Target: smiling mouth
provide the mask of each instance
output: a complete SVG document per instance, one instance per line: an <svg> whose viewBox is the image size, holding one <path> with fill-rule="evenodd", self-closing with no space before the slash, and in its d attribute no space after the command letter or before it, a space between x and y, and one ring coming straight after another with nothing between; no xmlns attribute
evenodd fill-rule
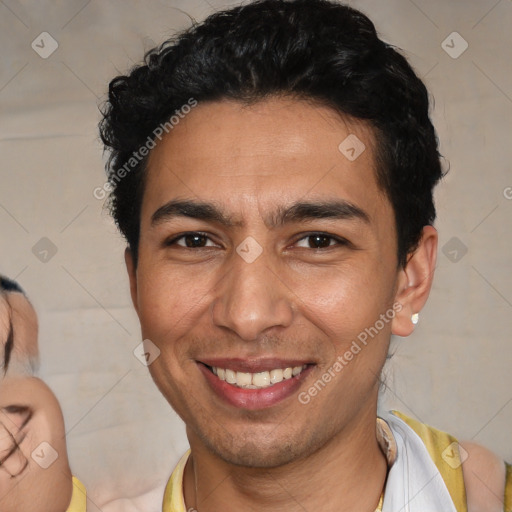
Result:
<svg viewBox="0 0 512 512"><path fill-rule="evenodd" d="M309 366L305 364L300 366L273 369L273 370L254 373L244 372L212 366L205 365L218 379L239 388L248 389L261 389L268 388L299 375Z"/></svg>

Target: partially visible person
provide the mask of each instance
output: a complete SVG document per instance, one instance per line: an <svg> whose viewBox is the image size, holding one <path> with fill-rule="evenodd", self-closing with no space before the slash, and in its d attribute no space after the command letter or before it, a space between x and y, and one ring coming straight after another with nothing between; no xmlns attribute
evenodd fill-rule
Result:
<svg viewBox="0 0 512 512"><path fill-rule="evenodd" d="M0 348L0 365L1 369L0 382L0 512L86 512L85 489L79 480L72 476L67 455L64 421L61 409L57 399L49 387L35 375L39 363L38 340L38 322L35 310L20 286L15 282L0 276Z"/></svg>
<svg viewBox="0 0 512 512"><path fill-rule="evenodd" d="M35 310L18 283L0 275L0 328L4 335L0 340L0 367L4 375L34 375L39 367L38 334L38 320ZM16 343L13 342L16 332Z"/></svg>

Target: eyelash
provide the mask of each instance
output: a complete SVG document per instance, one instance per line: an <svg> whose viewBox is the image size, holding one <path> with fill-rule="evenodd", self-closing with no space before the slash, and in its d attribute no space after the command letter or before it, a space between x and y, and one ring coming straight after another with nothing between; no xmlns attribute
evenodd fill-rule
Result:
<svg viewBox="0 0 512 512"><path fill-rule="evenodd" d="M349 241L345 239L327 233L321 232L312 232L302 237L293 242L296 243L309 238L317 236L330 239L331 241L333 240L338 243L326 247L316 248L308 248L314 250L320 250L329 249L333 247L340 246L347 246L351 245ZM182 248L191 250L200 249L207 249L212 247L188 247L181 245L177 244L178 241L183 239L189 236L199 236L204 237L211 241L211 239L208 234L209 233L195 231L183 233L173 238L166 241L165 244L166 247L177 245Z"/></svg>

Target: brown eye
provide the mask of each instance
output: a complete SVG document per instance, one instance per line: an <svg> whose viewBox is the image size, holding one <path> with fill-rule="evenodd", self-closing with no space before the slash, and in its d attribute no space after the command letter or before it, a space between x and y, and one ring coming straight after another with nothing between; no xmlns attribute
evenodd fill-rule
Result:
<svg viewBox="0 0 512 512"><path fill-rule="evenodd" d="M324 235L313 235L309 237L308 236L310 246L313 248L322 248L329 247L331 244L332 238Z"/></svg>
<svg viewBox="0 0 512 512"><path fill-rule="evenodd" d="M217 246L214 244L206 233L198 232L189 232L174 238L166 243L166 246L177 246L194 249L195 248L200 248L213 247Z"/></svg>
<svg viewBox="0 0 512 512"><path fill-rule="evenodd" d="M347 245L348 242L340 238L324 233L314 233L306 236L299 240L298 240L297 244L301 247L313 249L323 249L336 246Z"/></svg>
<svg viewBox="0 0 512 512"><path fill-rule="evenodd" d="M192 248L197 247L204 247L206 243L207 239L207 237L201 234L190 234L192 235L187 235L182 239L185 241L185 245L188 247Z"/></svg>

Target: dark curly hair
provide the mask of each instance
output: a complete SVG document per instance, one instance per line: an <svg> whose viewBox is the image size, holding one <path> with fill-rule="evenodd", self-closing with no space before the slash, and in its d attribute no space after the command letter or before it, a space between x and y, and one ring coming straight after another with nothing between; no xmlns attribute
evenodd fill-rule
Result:
<svg viewBox="0 0 512 512"><path fill-rule="evenodd" d="M344 115L366 121L374 129L377 182L389 199L394 209L398 239L398 263L404 267L408 256L417 246L424 226L432 224L435 218L433 188L443 175L435 130L430 120L428 92L405 58L392 46L380 40L372 22L362 12L330 0L260 0L214 14L148 52L142 65L133 68L128 75L115 77L110 83L108 99L102 109L103 118L100 124L100 136L110 156L106 168L111 192L109 200L110 211L131 249L136 263L139 238L140 213L147 156L134 161L133 156L148 141L154 141L155 128L165 122L192 98L198 102L229 99L249 104L276 95L317 101ZM128 160L134 165L127 170Z"/></svg>

